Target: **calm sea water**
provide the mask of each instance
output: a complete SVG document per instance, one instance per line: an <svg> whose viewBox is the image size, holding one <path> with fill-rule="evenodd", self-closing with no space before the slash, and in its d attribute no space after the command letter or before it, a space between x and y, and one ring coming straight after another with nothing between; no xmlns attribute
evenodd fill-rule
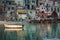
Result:
<svg viewBox="0 0 60 40"><path fill-rule="evenodd" d="M3 26L0 26L0 40L60 40L60 23L51 23L39 24L26 23L24 26L24 30L22 31L5 31Z"/></svg>

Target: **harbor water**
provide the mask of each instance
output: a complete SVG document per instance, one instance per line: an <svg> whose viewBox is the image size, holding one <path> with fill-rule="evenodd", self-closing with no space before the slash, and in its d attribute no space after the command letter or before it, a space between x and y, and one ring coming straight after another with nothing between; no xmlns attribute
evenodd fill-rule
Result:
<svg viewBox="0 0 60 40"><path fill-rule="evenodd" d="M36 24L30 23L26 23L25 25L24 23L24 28L23 29L25 30L21 30L15 31L14 30L10 31L9 30L5 31L5 27L3 26L4 25L0 26L0 40L60 40L60 23L48 23Z"/></svg>

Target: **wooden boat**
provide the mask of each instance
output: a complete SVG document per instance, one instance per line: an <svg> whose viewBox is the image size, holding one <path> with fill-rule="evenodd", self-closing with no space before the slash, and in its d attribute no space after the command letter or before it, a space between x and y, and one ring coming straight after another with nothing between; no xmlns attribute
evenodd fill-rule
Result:
<svg viewBox="0 0 60 40"><path fill-rule="evenodd" d="M18 25L8 24L4 24L5 28L5 30L23 30L23 25Z"/></svg>

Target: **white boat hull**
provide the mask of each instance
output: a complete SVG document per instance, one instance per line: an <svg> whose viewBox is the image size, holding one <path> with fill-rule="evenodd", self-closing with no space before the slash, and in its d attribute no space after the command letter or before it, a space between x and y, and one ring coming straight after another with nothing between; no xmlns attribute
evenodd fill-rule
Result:
<svg viewBox="0 0 60 40"><path fill-rule="evenodd" d="M5 30L23 30L23 26L21 25L16 25L4 24L5 28Z"/></svg>

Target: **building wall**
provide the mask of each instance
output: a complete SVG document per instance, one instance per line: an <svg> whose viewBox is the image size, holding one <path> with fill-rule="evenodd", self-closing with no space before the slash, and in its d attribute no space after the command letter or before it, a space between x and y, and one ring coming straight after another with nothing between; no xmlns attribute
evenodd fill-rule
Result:
<svg viewBox="0 0 60 40"><path fill-rule="evenodd" d="M34 10L28 10L28 15L27 16L32 19L36 18L36 11Z"/></svg>
<svg viewBox="0 0 60 40"><path fill-rule="evenodd" d="M22 6L26 5L25 4L24 0L15 0L15 3L20 4Z"/></svg>
<svg viewBox="0 0 60 40"><path fill-rule="evenodd" d="M21 19L26 19L27 15L26 17L26 14L20 14L19 17L23 18Z"/></svg>
<svg viewBox="0 0 60 40"><path fill-rule="evenodd" d="M27 15L26 17L26 14L17 14L18 16L18 20L21 19L26 19Z"/></svg>
<svg viewBox="0 0 60 40"><path fill-rule="evenodd" d="M6 9L5 7L6 15L6 20L10 20L11 20L12 14L11 16L11 12L14 12L16 9L16 5L14 5L10 4L12 5L6 4ZM8 19L8 18L9 18L10 19Z"/></svg>
<svg viewBox="0 0 60 40"><path fill-rule="evenodd" d="M27 9L34 9L34 8L36 5L36 0L25 0L25 5ZM31 7L34 6L33 8Z"/></svg>

